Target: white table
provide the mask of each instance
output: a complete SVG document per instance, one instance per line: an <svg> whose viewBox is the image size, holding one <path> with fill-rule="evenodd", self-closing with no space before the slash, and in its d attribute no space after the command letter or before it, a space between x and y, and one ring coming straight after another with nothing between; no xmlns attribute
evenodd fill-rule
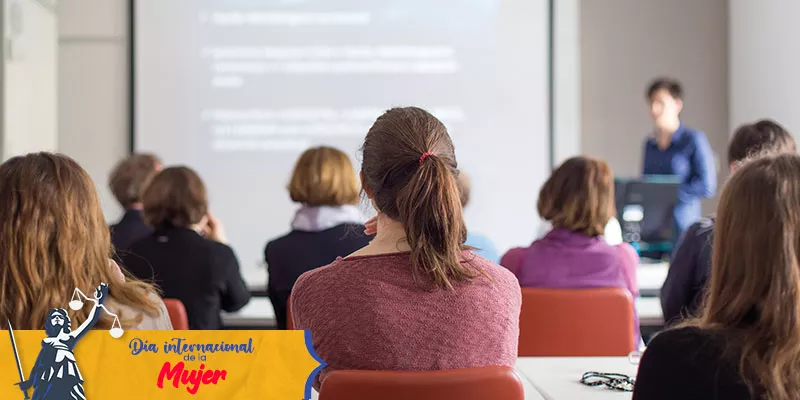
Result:
<svg viewBox="0 0 800 400"><path fill-rule="evenodd" d="M255 268L246 269L242 271L242 276L247 285L249 291L254 292L262 293L266 292L267 278L267 273L266 269L264 265L260 264Z"/></svg>
<svg viewBox="0 0 800 400"><path fill-rule="evenodd" d="M560 400L585 399L612 400L631 399L631 393L615 391L602 387L590 387L580 383L580 379L583 374L590 371L610 373L619 373L635 377L638 367L629 363L626 357L523 357L518 359L516 366L517 371L536 389L544 400Z"/></svg>
<svg viewBox="0 0 800 400"><path fill-rule="evenodd" d="M642 297L635 299L635 305L641 326L659 327L664 325L663 311L661 307L660 299L656 297L652 297L640 298Z"/></svg>
<svg viewBox="0 0 800 400"><path fill-rule="evenodd" d="M666 279L669 267L668 263L664 261L654 263L648 263L646 262L640 263L637 269L637 279L641 297L642 296L659 296L661 287Z"/></svg>
<svg viewBox="0 0 800 400"><path fill-rule="evenodd" d="M271 303L268 298L262 297L252 297L249 303L239 311L232 313L222 313L221 317L224 326L228 328L240 328L245 327L265 329L266 328L273 328L277 326L274 310Z"/></svg>

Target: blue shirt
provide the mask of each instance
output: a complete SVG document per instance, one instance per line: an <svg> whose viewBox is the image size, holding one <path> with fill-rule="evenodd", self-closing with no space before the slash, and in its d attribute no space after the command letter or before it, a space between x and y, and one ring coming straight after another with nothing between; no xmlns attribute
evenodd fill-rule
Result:
<svg viewBox="0 0 800 400"><path fill-rule="evenodd" d="M489 238L481 234L467 231L468 232L465 244L475 248L473 252L494 263L499 263L500 258L495 246Z"/></svg>
<svg viewBox="0 0 800 400"><path fill-rule="evenodd" d="M704 133L687 127L683 123L673 135L669 147L663 151L659 149L655 138L648 139L645 144L643 175L678 175L682 182L679 189L678 201L674 211L674 215L679 235L683 232L693 223L699 220L702 214L700 200L711 197L715 194L717 185L716 170L712 151L709 143Z"/></svg>

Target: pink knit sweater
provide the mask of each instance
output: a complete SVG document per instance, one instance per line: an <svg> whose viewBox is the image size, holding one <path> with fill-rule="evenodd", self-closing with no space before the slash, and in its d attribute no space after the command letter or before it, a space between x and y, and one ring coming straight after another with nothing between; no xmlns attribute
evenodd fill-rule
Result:
<svg viewBox="0 0 800 400"><path fill-rule="evenodd" d="M411 272L409 252L338 259L328 266L307 272L298 279L292 293L291 304L295 328L311 331L314 349L328 365L317 378L317 387L326 373L338 369L387 370L431 370L500 365L513 366L517 356L521 297L519 282L508 270L469 252L463 252L463 259L486 272L490 278L481 275L470 282L455 284L455 290L426 289L427 284L415 282Z"/></svg>

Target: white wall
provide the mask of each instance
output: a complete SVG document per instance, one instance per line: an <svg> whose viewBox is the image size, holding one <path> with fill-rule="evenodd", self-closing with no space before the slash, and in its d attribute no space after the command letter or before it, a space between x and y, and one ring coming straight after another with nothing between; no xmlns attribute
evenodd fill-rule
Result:
<svg viewBox="0 0 800 400"><path fill-rule="evenodd" d="M554 164L558 165L568 158L581 153L581 118L575 118L581 114L581 44L580 40L581 0L554 0L553 42L554 48L553 53L553 105L554 109L553 122L553 136Z"/></svg>
<svg viewBox="0 0 800 400"><path fill-rule="evenodd" d="M797 21L800 11L800 2L795 0L730 0L730 23L729 27L730 41L730 125L733 129L740 124L763 118L772 118L784 125L796 135L800 134L800 58L800 47L797 42L800 37L800 25Z"/></svg>
<svg viewBox="0 0 800 400"><path fill-rule="evenodd" d="M641 172L643 142L653 127L645 99L646 87L651 79L662 74L677 77L685 87L684 122L706 133L716 154L725 159L728 134L728 51L727 0L581 0L581 77L582 101L581 105L582 149L584 153L606 159L618 176L638 176ZM761 7L761 1L740 0L755 9ZM723 166L720 171L722 176L727 175L727 167ZM707 212L713 208L713 201L706 205Z"/></svg>
<svg viewBox="0 0 800 400"><path fill-rule="evenodd" d="M58 4L59 28L59 70L58 77L59 99L59 150L77 160L89 173L97 184L105 215L110 220L117 218L121 211L107 187L108 173L116 162L126 156L129 148L128 67L128 21L126 0L60 0Z"/></svg>
<svg viewBox="0 0 800 400"><path fill-rule="evenodd" d="M3 49L4 61L2 68L3 95L2 104L2 159L35 151L55 151L58 145L57 128L57 94L56 89L57 67L57 20L53 2L44 0L3 0L2 5Z"/></svg>

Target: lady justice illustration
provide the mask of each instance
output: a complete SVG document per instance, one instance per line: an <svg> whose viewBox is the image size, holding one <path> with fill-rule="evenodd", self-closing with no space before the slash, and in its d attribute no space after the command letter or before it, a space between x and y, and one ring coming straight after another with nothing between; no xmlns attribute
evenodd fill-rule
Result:
<svg viewBox="0 0 800 400"><path fill-rule="evenodd" d="M86 320L76 329L72 331L70 318L66 309L54 309L49 312L44 322L45 332L47 336L42 342L42 347L27 380L18 384L28 399L27 390L33 388L32 400L86 400L83 385L84 381L78 367L75 355L73 351L77 343L87 332L93 328L100 318L103 310L115 317L110 334L116 338L122 336L122 330L117 316L110 312L103 304L107 297L109 288L107 284L103 283L96 288L93 298L89 298L77 289L69 306L75 310L80 309L84 302L76 297L79 292L85 300L95 303Z"/></svg>

